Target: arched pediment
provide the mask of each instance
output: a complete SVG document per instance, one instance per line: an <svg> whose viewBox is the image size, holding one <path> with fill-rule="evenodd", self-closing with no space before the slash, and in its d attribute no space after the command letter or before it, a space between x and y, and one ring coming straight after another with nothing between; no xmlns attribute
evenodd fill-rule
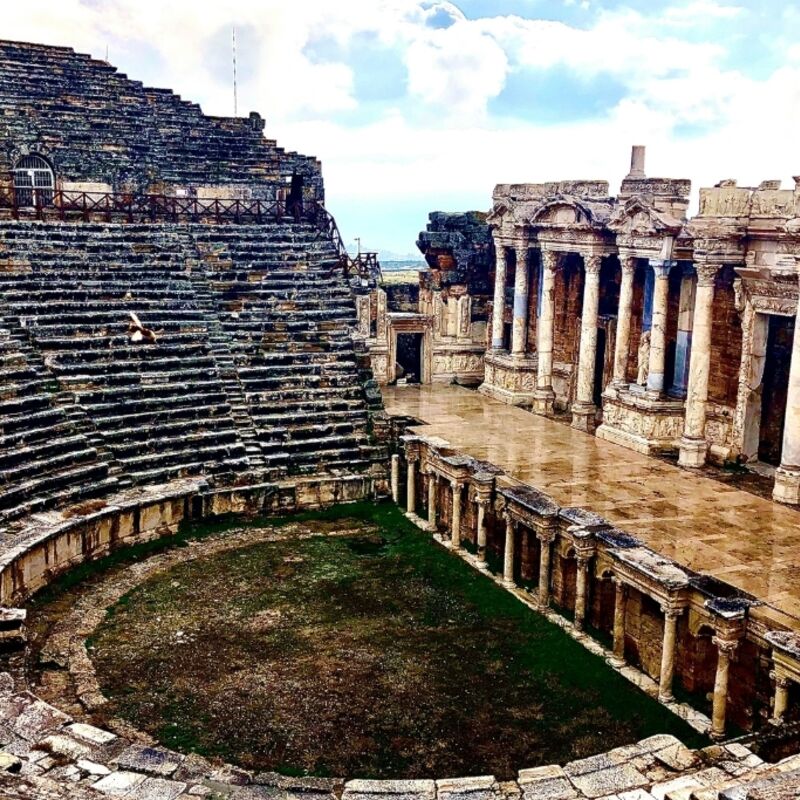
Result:
<svg viewBox="0 0 800 800"><path fill-rule="evenodd" d="M562 227L581 225L590 225L592 221L592 215L590 210L576 200L565 198L558 198L545 203L537 209L530 218L530 225Z"/></svg>
<svg viewBox="0 0 800 800"><path fill-rule="evenodd" d="M642 197L634 196L627 201L624 205L617 209L608 223L608 227L617 234L662 236L669 234L675 235L683 225L682 221L656 209Z"/></svg>
<svg viewBox="0 0 800 800"><path fill-rule="evenodd" d="M487 216L486 220L489 225L502 223L503 219L510 211L509 206L503 203L499 203L494 206L492 210Z"/></svg>

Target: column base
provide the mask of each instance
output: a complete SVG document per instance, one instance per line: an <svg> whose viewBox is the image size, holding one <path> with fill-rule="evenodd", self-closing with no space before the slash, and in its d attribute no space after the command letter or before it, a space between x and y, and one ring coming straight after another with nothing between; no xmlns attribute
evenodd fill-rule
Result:
<svg viewBox="0 0 800 800"><path fill-rule="evenodd" d="M775 482L773 492L773 499L778 502L786 504L795 505L800 504L800 470L788 468L781 466L775 471Z"/></svg>
<svg viewBox="0 0 800 800"><path fill-rule="evenodd" d="M512 580L507 579L503 578L501 582L504 587L508 589L516 589L516 583Z"/></svg>
<svg viewBox="0 0 800 800"><path fill-rule="evenodd" d="M588 433L594 433L596 425L596 406L592 403L585 404L581 403L574 403L572 409L572 419L571 426L576 429Z"/></svg>
<svg viewBox="0 0 800 800"><path fill-rule="evenodd" d="M704 466L706 462L708 449L708 445L706 439L696 439L688 437L682 437L680 441L679 456L678 462L679 466L689 468L699 468Z"/></svg>
<svg viewBox="0 0 800 800"><path fill-rule="evenodd" d="M725 739L725 732L718 732L710 730L708 736L713 741L721 741Z"/></svg>
<svg viewBox="0 0 800 800"><path fill-rule="evenodd" d="M670 704L675 702L674 696L671 692L668 694L664 693L664 694L658 693L658 701L663 704Z"/></svg>
<svg viewBox="0 0 800 800"><path fill-rule="evenodd" d="M533 409L534 413L545 416L552 416L554 412L554 406L555 394L551 386L543 389L535 389L533 395Z"/></svg>
<svg viewBox="0 0 800 800"><path fill-rule="evenodd" d="M608 663L612 666L618 669L623 668L626 664L625 659L620 657L614 656L613 655L608 658Z"/></svg>

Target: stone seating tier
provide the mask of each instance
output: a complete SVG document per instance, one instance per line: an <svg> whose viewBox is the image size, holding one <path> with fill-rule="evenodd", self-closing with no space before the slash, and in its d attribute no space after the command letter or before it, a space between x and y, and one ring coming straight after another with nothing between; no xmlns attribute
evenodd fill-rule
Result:
<svg viewBox="0 0 800 800"><path fill-rule="evenodd" d="M313 226L289 224L265 226L129 225L10 222L0 224L0 313L15 333L0 341L0 509L11 516L29 507L49 508L81 492L103 495L109 486L143 485L198 475L224 483L237 477L365 471L386 454L372 443L362 373L351 336L356 310L333 248ZM128 329L131 311L156 335L156 342L135 341Z"/></svg>

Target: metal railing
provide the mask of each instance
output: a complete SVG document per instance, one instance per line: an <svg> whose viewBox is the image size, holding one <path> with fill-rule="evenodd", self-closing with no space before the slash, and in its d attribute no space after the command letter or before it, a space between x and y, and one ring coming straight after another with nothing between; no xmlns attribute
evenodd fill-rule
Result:
<svg viewBox="0 0 800 800"><path fill-rule="evenodd" d="M376 253L361 253L354 259L350 257L333 215L316 199L293 204L284 199L272 200L255 199L183 197L159 194L113 193L74 191L58 189L45 193L19 192L13 189L0 190L0 216L4 211L14 219L29 219L61 221L100 221L114 223L204 222L218 224L267 224L281 222L304 222L315 225L320 234L333 243L345 277L357 276L373 283L381 277Z"/></svg>

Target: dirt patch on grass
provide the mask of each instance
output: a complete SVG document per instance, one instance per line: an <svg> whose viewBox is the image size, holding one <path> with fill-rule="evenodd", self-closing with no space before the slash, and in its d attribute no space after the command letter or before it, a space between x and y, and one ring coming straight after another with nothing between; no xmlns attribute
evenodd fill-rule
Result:
<svg viewBox="0 0 800 800"><path fill-rule="evenodd" d="M217 756L253 769L352 777L430 777L492 773L503 779L514 777L518 769L590 755L655 733L668 732L693 741L689 727L631 685L561 631L412 527L392 506L362 506L353 521L306 519L300 527L306 535L201 553L160 570L117 600L92 636L89 649L102 690L110 702L94 719L121 717L173 748Z"/></svg>

